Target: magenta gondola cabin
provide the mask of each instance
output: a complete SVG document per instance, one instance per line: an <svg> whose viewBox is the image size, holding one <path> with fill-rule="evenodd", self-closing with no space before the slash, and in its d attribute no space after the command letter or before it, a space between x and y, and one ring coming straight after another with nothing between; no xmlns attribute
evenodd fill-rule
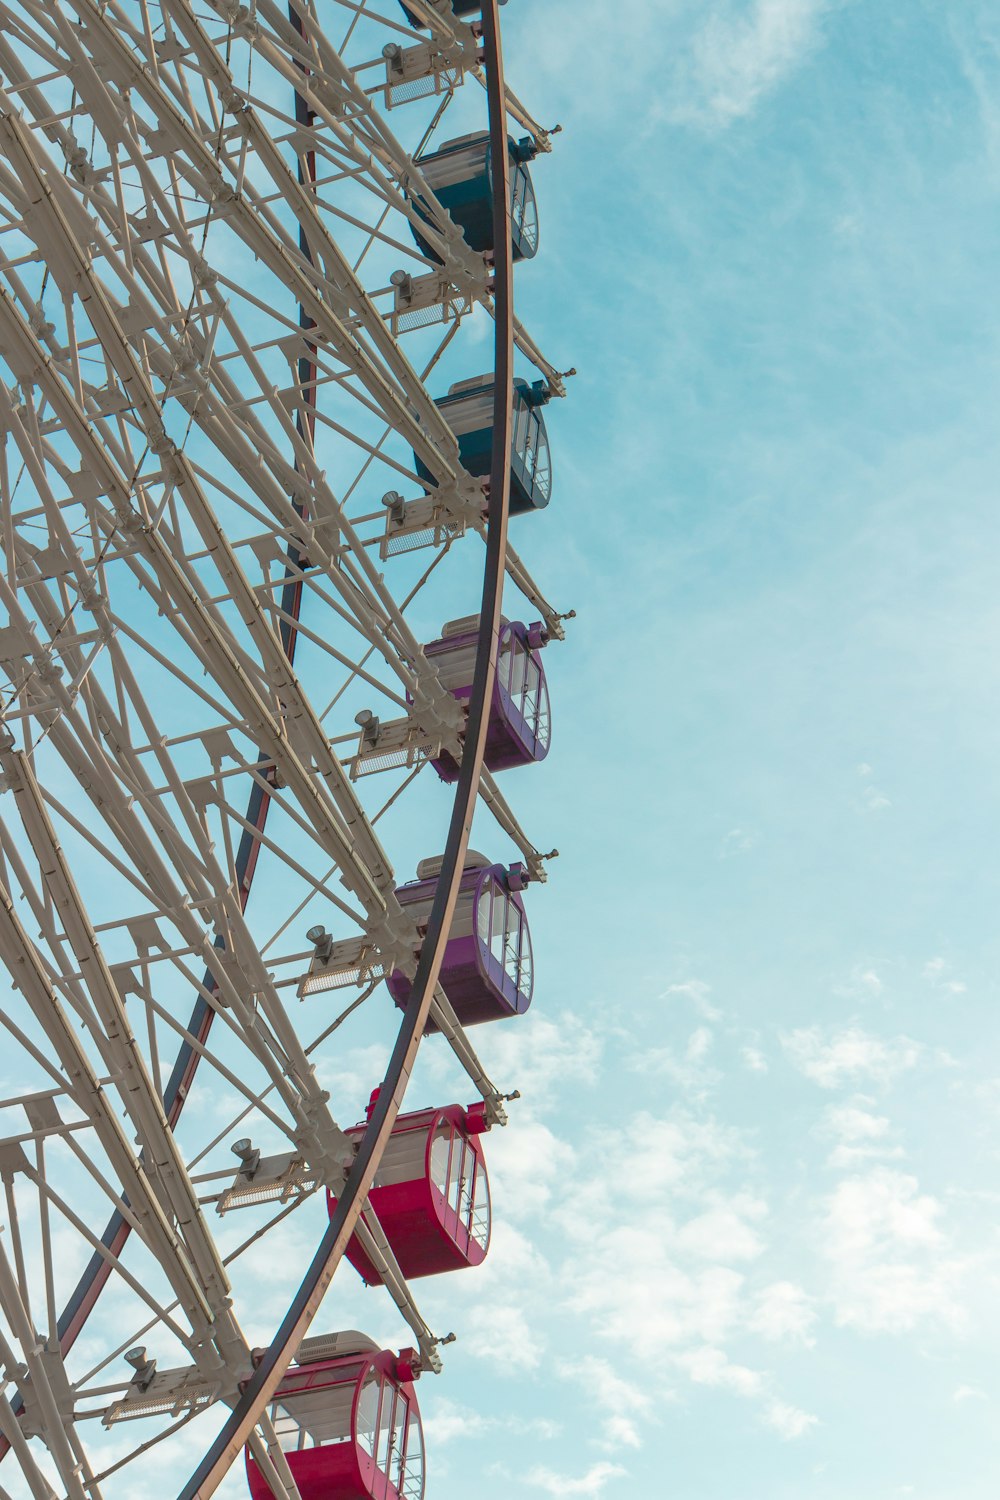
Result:
<svg viewBox="0 0 1000 1500"><path fill-rule="evenodd" d="M480 1136L486 1128L485 1108L481 1103L465 1109L456 1104L398 1116L368 1199L404 1276L409 1279L480 1265L488 1250L491 1220L489 1182ZM381 1284L381 1277L355 1237L348 1243L347 1258L368 1284ZM353 1140L360 1139L365 1127L361 1124L346 1133ZM331 1217L338 1200L328 1194Z"/></svg>
<svg viewBox="0 0 1000 1500"><path fill-rule="evenodd" d="M296 1357L279 1386L271 1410L275 1431L303 1500L422 1500L424 1489L423 1436L413 1382L413 1350L396 1355L356 1332L304 1340ZM247 1448L246 1468L252 1500L278 1500Z"/></svg>
<svg viewBox="0 0 1000 1500"><path fill-rule="evenodd" d="M538 621L530 625L504 620L499 631L496 675L490 711L484 758L486 769L496 772L541 761L548 754L551 737L550 697L539 653L549 640L548 630ZM440 639L425 645L424 652L437 668L441 682L465 708L472 692L478 632L477 615L446 624ZM456 781L460 770L454 758L446 753L432 761L439 776L446 782Z"/></svg>
<svg viewBox="0 0 1000 1500"><path fill-rule="evenodd" d="M531 1003L533 983L531 940L521 893L529 877L523 865L515 864L507 868L469 850L461 882L454 918L442 961L439 982L463 1026L510 1018L525 1012ZM426 929L441 867L440 857L420 862L416 879L395 891L399 904L414 918L421 937ZM385 981L396 1004L405 1011L411 994L411 981L403 971L393 970ZM429 1033L438 1029L432 1016L425 1027Z"/></svg>

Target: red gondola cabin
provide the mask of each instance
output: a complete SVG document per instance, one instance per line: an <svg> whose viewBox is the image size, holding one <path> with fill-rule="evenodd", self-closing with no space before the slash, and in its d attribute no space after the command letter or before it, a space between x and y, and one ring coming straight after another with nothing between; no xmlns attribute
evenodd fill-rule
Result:
<svg viewBox="0 0 1000 1500"><path fill-rule="evenodd" d="M464 1109L457 1104L398 1116L368 1199L404 1276L408 1279L479 1265L487 1253L490 1235L490 1193L485 1157L479 1137L486 1128L484 1107L481 1103ZM354 1236L347 1247L347 1258L368 1284L382 1284L379 1273ZM346 1132L350 1139L359 1140L365 1127L361 1124ZM338 1200L328 1197L331 1216Z"/></svg>
<svg viewBox="0 0 1000 1500"><path fill-rule="evenodd" d="M278 1438L303 1500L422 1500L424 1489L423 1437L413 1382L413 1350L394 1355L360 1333L350 1332L303 1341L296 1359L279 1386L270 1411ZM246 1466L252 1500L278 1500L247 1449Z"/></svg>

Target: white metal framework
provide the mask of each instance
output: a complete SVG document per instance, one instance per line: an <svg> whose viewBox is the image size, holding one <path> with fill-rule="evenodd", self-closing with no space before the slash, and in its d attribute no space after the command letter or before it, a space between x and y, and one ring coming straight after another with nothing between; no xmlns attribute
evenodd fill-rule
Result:
<svg viewBox="0 0 1000 1500"><path fill-rule="evenodd" d="M498 45L490 68L495 0L470 20L456 19L447 0L406 0L418 29L395 0L253 0L0 0L0 955L8 977L0 992L0 1495L91 1497L138 1494L136 1462L219 1401L241 1409L256 1461L277 1495L298 1495L261 1397L251 1411L239 1394L254 1370L246 1327L250 1253L322 1188L347 1199L357 1152L346 1135L385 1067L355 1097L326 1088L341 1050L355 1043L391 1052L400 1020L380 981L391 967L414 971L415 929L393 893L423 856L443 848L452 796L428 767L434 755L470 756L470 724L422 648L446 620L480 608L489 541L510 583L557 638L562 623L498 528L496 487L468 474L434 396L474 369L504 323L525 371L562 395L564 382L508 308L509 256L474 254L420 173L420 151L487 118L487 86L502 88ZM544 860L493 778L470 763L464 786L497 841L544 879ZM356 1230L412 1331L424 1370L440 1369L439 1348L372 1214ZM504 1102L442 992L430 956L427 1008L497 1122ZM420 1038L420 1019L356 1184L358 1214ZM493 131L513 122L547 151L550 137L509 90L494 100ZM312 983L318 942L336 955L337 985ZM213 1493L220 1465L190 1493Z"/></svg>

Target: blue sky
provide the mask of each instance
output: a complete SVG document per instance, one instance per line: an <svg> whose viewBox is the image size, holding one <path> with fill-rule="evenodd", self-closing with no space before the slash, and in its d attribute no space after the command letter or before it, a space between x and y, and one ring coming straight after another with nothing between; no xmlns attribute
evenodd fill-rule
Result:
<svg viewBox="0 0 1000 1500"><path fill-rule="evenodd" d="M490 1138L499 1229L487 1269L446 1292L461 1339L425 1400L434 1497L670 1495L678 1500L976 1500L996 1493L1000 1069L997 1062L998 514L1000 351L995 280L1000 238L1000 23L992 6L970 3L595 3L506 9L508 74L545 120L564 124L553 156L535 165L544 237L538 262L518 269L520 308L557 362L579 366L568 402L551 410L556 483L550 512L519 527L517 540L562 606L578 608L567 646L550 651L556 739L550 762L515 788L528 827L563 853L533 905L540 984L529 1020L480 1043L526 1094L503 1139Z"/></svg>

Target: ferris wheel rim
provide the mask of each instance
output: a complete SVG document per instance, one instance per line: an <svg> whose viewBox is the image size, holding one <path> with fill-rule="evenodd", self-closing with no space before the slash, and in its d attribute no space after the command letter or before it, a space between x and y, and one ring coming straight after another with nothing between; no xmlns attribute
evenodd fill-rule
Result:
<svg viewBox="0 0 1000 1500"><path fill-rule="evenodd" d="M511 455L513 348L513 255L510 234L510 167L506 145L506 104L499 18L499 0L483 0L482 12L489 127L494 156L499 165L492 174L494 237L495 322L493 415L494 431L487 516L486 557L474 676L463 756L455 791L446 846L429 921L411 991L383 1083L344 1188L312 1262L272 1342L218 1436L179 1495L177 1500L208 1500L233 1465L274 1394L316 1312L352 1232L397 1115L432 1002L458 892L483 768L489 707L495 681L509 514Z"/></svg>
<svg viewBox="0 0 1000 1500"><path fill-rule="evenodd" d="M480 664L485 661L486 683L495 667L494 654L496 647L496 616L505 567L509 567L510 557L506 548L506 519L507 511L506 486L509 482L510 452L510 377L512 373L512 340L517 340L517 329L513 316L510 297L511 281L511 256L507 232L507 219L509 215L509 192L505 185L494 183L494 210L503 219L503 231L494 235L497 247L496 285L497 295L492 311L496 325L495 336L498 348L503 339L504 358L495 360L494 405L494 425L498 438L494 446L493 469L489 493L490 523L484 534L487 545L487 564L484 594L492 587L493 599L493 630L489 629L489 618L485 603L480 613L480 648L477 654L476 675L478 682L480 675ZM433 944L428 938L420 953L420 965L428 954L423 978L419 980L415 993L421 995L421 1004L412 1006L412 1024L408 1027L409 1012L404 1017L392 1058L403 1058L403 1064L396 1068L397 1076L404 1084L423 1030L428 1011L437 997L439 1005L444 1004L440 994L434 996L435 969L439 964L451 906L454 899L454 878L460 867L464 845L468 837L468 824L476 798L477 783L483 770L483 718L489 694L484 688L478 715L478 730L472 734L473 721L470 715L466 746L467 753L460 754L463 768L468 762L468 778L469 786L464 819L458 818L458 804L463 788L462 777L456 792L452 823L454 829L461 820L462 828L452 861L452 891L446 895L439 889L435 910L440 907L441 915L435 919L438 931ZM252 773L254 781L241 851L245 849L246 860L238 860L239 890L244 908L252 884L257 857L264 847L274 847L263 839L263 828L273 801L283 802L280 794L273 795L270 786L281 786L280 767L262 751L263 759L258 759L256 768L251 764L241 768ZM164 1139L171 1135L181 1112L194 1074L203 1055L196 1047L186 1040L178 1050L176 1061L168 1079L165 1092L159 1081L163 1074L157 1073L156 1096L167 1108L166 1128L159 1138ZM484 20L484 30L492 39L495 56L495 65L492 76L488 75L491 131L495 129L498 118L505 139L506 131L506 107L510 102L503 85L495 0ZM70 1336L64 1347L67 1351L86 1322L102 1286L97 1286L91 1298L90 1292L98 1278L94 1277L81 1293L87 1278L85 1272L84 1280L70 1299L58 1321L59 1343L63 1345L63 1338L68 1332ZM369 1165L377 1164L386 1135L392 1129L392 1117L399 1106L399 1101L391 1097L395 1092L385 1082L382 1094L390 1096L382 1115L381 1128L378 1116L373 1116L370 1136ZM291 649L286 654L291 657L297 637L297 624L303 586L301 577L289 581L289 570L286 569L284 591L293 590L293 598L287 601L291 607L284 612L292 619L280 621L282 642ZM499 807L504 812L503 800L492 786L492 779L487 774L483 779L483 793L487 803L495 813ZM200 1015L206 1024L205 1031L211 1024L215 1011L204 998L205 984L196 1002L194 1017ZM105 1271L105 1281L115 1268L106 1256L98 1269ZM503 524L501 533L495 524L496 511L498 502ZM115 1240L116 1232L110 1226L103 1239ZM285 532L290 552L294 546L293 533ZM189 1029L197 1034L201 1032L201 1026L194 1019ZM496 1106L503 1096L493 1089L492 1098ZM130 1232L130 1225L123 1220L121 1226L126 1238ZM92 1235L89 1243L98 1247L94 1254L99 1256L100 1246ZM500 816L501 827L510 832L511 828ZM55 807L60 814L70 815L56 802ZM391 640L392 650L399 651L398 641ZM253 753L241 756L243 760L253 761ZM330 1232L336 1239L336 1226L331 1224ZM409 1065L405 1065L407 1050L410 1043ZM341 659L347 667L354 657ZM209 1051L204 1056L218 1065ZM226 771L227 775L241 774L238 767L236 771ZM489 651L484 654L483 647L488 638ZM205 1154L200 1152L194 1158L194 1164ZM182 1026L176 1025L174 1030L184 1034ZM500 150L499 156L506 161L506 152ZM362 1195L359 1187L354 1194L357 1199ZM283 535L279 529L276 540L281 541ZM484 1098L490 1099L490 1094L483 1090ZM265 1434L270 1432L269 1426L264 1424ZM275 616L275 634L279 622ZM92 1383L89 1375L83 1383ZM97 1481L103 1479L106 1475L97 1475ZM498 471L501 484L496 483ZM418 379L426 380L426 373ZM274 768L273 784L270 776ZM390 1077L394 1065L390 1063ZM297 107L300 98L296 92ZM272 1432L268 1441L274 1441ZM244 882L243 874L250 877ZM449 849L453 842L449 836ZM504 497L497 502L497 495ZM380 691L382 684L375 684ZM499 1119L504 1114L499 1110Z"/></svg>

